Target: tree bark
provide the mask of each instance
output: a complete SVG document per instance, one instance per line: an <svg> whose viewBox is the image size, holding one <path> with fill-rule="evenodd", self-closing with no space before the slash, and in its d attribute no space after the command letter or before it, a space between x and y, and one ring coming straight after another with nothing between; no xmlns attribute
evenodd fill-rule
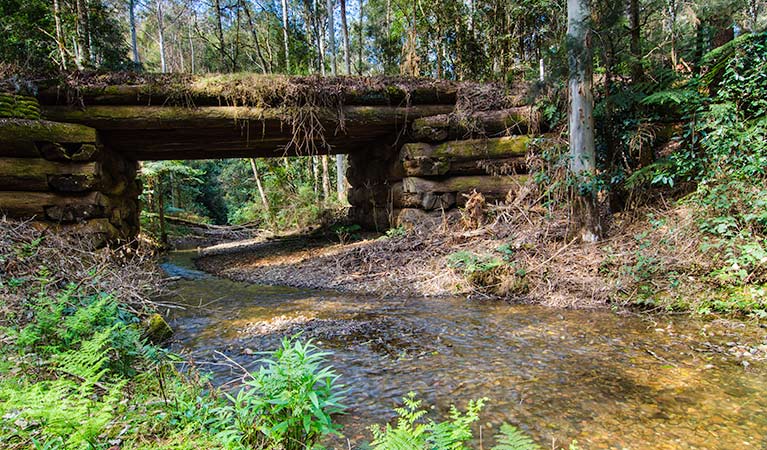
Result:
<svg viewBox="0 0 767 450"><path fill-rule="evenodd" d="M331 59L331 72L333 76L337 76L337 55L335 41L334 11L334 0L327 0L328 31L328 45L330 49Z"/></svg>
<svg viewBox="0 0 767 450"><path fill-rule="evenodd" d="M91 57L89 37L89 28L87 8L87 0L75 0L76 14L76 41L77 45L76 60L77 65L80 70L90 66Z"/></svg>
<svg viewBox="0 0 767 450"><path fill-rule="evenodd" d="M581 239L585 242L596 242L602 233L596 201L596 194L593 181L596 174L596 166L594 132L592 82L592 58L589 33L590 25L590 8L588 0L567 0L568 25L566 38L569 69L569 84L570 104L569 117L570 169L576 179L578 187L575 196L574 212Z"/></svg>
<svg viewBox="0 0 767 450"><path fill-rule="evenodd" d="M319 201L319 171L318 156L311 156L311 163L313 179L313 187L315 196Z"/></svg>
<svg viewBox="0 0 767 450"><path fill-rule="evenodd" d="M351 75L351 60L349 39L347 19L346 14L346 0L340 0L341 19L342 25L343 41L346 72L347 75Z"/></svg>
<svg viewBox="0 0 767 450"><path fill-rule="evenodd" d="M165 219L164 190L162 178L162 175L158 175L157 184L157 201L158 213L159 225L160 241L164 246L168 242L167 238L166 223Z"/></svg>
<svg viewBox="0 0 767 450"><path fill-rule="evenodd" d="M131 37L131 43L133 59L134 67L135 71L139 69L141 64L138 50L137 37L136 27L135 12L135 6L136 0L129 0L129 22ZM57 2L59 0L53 0Z"/></svg>
<svg viewBox="0 0 767 450"><path fill-rule="evenodd" d="M216 17L217 36L219 43L219 61L221 71L225 71L226 65L226 53L224 37L223 33L222 14L220 0L215 0L214 5Z"/></svg>
<svg viewBox="0 0 767 450"><path fill-rule="evenodd" d="M346 180L345 176L346 168L345 156L339 153L336 157L336 174L337 194L339 202L344 202L346 195Z"/></svg>
<svg viewBox="0 0 767 450"><path fill-rule="evenodd" d="M157 0L157 10L158 30L159 46L161 65L161 72L166 74L167 70L164 39L164 25L162 3L163 0Z"/></svg>
<svg viewBox="0 0 767 450"><path fill-rule="evenodd" d="M358 70L358 75L362 76L363 68L363 30L363 24L364 12L363 8L364 4L364 0L360 0L359 11L359 31L358 54L358 65L357 72Z"/></svg>
<svg viewBox="0 0 767 450"><path fill-rule="evenodd" d="M281 0L282 5L282 27L284 48L285 66L285 73L290 74L290 58L289 43L288 20L288 9L287 0Z"/></svg>
<svg viewBox="0 0 767 450"><path fill-rule="evenodd" d="M265 59L261 50L261 46L260 41L256 27L248 4L243 1L242 6L246 14L256 50L256 52L262 67L262 73L271 73L271 64L267 64ZM287 52L286 55L287 58Z"/></svg>
<svg viewBox="0 0 767 450"><path fill-rule="evenodd" d="M188 38L190 49L190 70L193 75L195 72L195 50L194 43L192 37L192 31L191 20L188 24Z"/></svg>
<svg viewBox="0 0 767 450"><path fill-rule="evenodd" d="M323 197L327 203L328 199L329 201L330 195L330 191L329 168L329 159L328 155L322 155L322 179Z"/></svg>
<svg viewBox="0 0 767 450"><path fill-rule="evenodd" d="M251 158L249 159L253 174L257 187L261 201L265 209L269 212L271 211L270 205L264 191L260 177L257 167L255 159Z"/></svg>
<svg viewBox="0 0 767 450"><path fill-rule="evenodd" d="M66 70L66 50L64 45L62 28L61 23L61 16L59 0L53 0L53 5L57 46L59 51L60 61L60 66L62 70Z"/></svg>

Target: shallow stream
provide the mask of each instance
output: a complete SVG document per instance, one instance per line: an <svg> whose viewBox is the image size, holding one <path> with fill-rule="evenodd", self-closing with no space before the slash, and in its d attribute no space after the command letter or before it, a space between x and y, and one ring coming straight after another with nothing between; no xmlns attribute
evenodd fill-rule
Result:
<svg viewBox="0 0 767 450"><path fill-rule="evenodd" d="M214 351L220 351L248 369L257 368L258 352L276 349L281 338L301 330L319 346L334 353L330 361L347 387L348 414L338 418L352 446L371 439L367 426L388 421L404 395L412 391L434 408L434 417L444 417L453 402L463 409L468 399L490 398L481 419L484 448L490 448L487 438L505 421L523 428L547 448L564 446L576 438L581 449L767 449L767 368L757 362L747 367L725 354L743 336L760 340L759 329L707 324L681 316L647 318L633 314L587 310L561 310L493 302L474 302L463 298L441 299L408 298L383 300L324 291L253 285L214 277L193 269L193 252L174 252L163 266L169 275L181 277L171 300L188 307L171 313L175 350L195 359L199 367L213 372L215 384L234 387L243 374ZM348 448L341 440L328 443L331 448Z"/></svg>

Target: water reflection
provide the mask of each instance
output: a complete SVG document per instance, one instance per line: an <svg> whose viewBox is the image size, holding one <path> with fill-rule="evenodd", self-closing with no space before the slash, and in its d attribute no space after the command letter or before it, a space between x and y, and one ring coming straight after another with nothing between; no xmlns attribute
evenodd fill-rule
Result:
<svg viewBox="0 0 767 450"><path fill-rule="evenodd" d="M653 449L707 448L712 449L767 448L767 379L763 367L745 369L717 354L700 352L700 323L679 317L647 319L603 311L564 311L531 306L468 302L463 299L375 299L328 292L252 285L206 276L192 270L191 253L178 251L164 267L173 275L183 277L173 300L191 306L172 315L172 325L176 330L175 347L215 373L215 383L223 384L242 376L213 351L219 350L249 369L257 367L257 352L274 349L283 335L300 331L334 353L332 363L349 389L350 413L340 419L352 444L369 438L366 426L392 419L392 409L407 392L414 391L429 404L435 405L436 414L445 414L452 402L462 407L470 398L491 398L482 416L483 435L488 436L505 421L521 426L542 443L578 441L582 448Z"/></svg>

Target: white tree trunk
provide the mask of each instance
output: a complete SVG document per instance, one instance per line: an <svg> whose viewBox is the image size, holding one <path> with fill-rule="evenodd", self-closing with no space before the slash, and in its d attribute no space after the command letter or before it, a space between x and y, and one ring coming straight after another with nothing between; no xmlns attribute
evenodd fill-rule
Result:
<svg viewBox="0 0 767 450"><path fill-rule="evenodd" d="M344 52L346 71L346 75L351 75L351 60L349 39L347 19L346 14L346 0L340 0L340 5L342 26L343 40ZM362 6L360 3L360 9Z"/></svg>
<svg viewBox="0 0 767 450"><path fill-rule="evenodd" d="M590 16L589 0L567 0L568 27L566 40L569 68L569 89L570 99L569 122L569 138L571 158L570 168L579 186L593 186L592 180L596 172L593 110L592 77L592 59L589 34ZM578 193L575 208L577 222L582 240L586 242L593 242L599 239L601 232L596 205L596 193L590 187L587 191L581 187Z"/></svg>
<svg viewBox="0 0 767 450"><path fill-rule="evenodd" d="M165 52L164 35L164 25L162 4L162 0L157 0L157 9L158 31L159 46L161 65L161 73L167 73L167 68Z"/></svg>
<svg viewBox="0 0 767 450"><path fill-rule="evenodd" d="M63 35L61 21L61 17L59 0L53 0L55 27L56 37L60 60L60 66L64 71L67 68L66 63L66 53L63 39Z"/></svg>
<svg viewBox="0 0 767 450"><path fill-rule="evenodd" d="M282 0L282 26L284 47L285 65L286 69L286 73L290 74L290 59L289 44L288 21L288 9L287 0Z"/></svg>
<svg viewBox="0 0 767 450"><path fill-rule="evenodd" d="M328 155L322 155L322 178L323 198L327 201L329 200L330 194L329 166L329 159Z"/></svg>
<svg viewBox="0 0 767 450"><path fill-rule="evenodd" d="M337 194L339 202L344 202L346 198L346 184L345 171L346 173L345 155L339 154L336 157L336 167L337 175L336 179L337 189Z"/></svg>
<svg viewBox="0 0 767 450"><path fill-rule="evenodd" d="M327 0L328 29L328 44L331 56L331 72L333 76L337 76L337 62L336 53L335 38L334 15L334 0Z"/></svg>
<svg viewBox="0 0 767 450"><path fill-rule="evenodd" d="M260 198L264 207L268 211L270 211L270 206L261 182L260 177L255 160L256 159L250 158L250 163L252 170L254 178L256 182Z"/></svg>
<svg viewBox="0 0 767 450"><path fill-rule="evenodd" d="M135 8L136 0L129 0L129 21L131 37L131 42L134 68L137 69L139 68L141 63L138 50L137 39L136 27L135 12Z"/></svg>

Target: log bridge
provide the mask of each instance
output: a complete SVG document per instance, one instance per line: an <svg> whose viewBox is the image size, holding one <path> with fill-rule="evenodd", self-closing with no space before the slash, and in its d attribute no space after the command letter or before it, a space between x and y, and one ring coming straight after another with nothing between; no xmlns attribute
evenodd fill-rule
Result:
<svg viewBox="0 0 767 450"><path fill-rule="evenodd" d="M460 207L474 189L491 199L501 200L525 181L525 155L539 130L537 111L526 105L523 91L435 80L365 79L345 77L322 84L320 95L305 86L300 101L288 101L275 95L253 98L230 88L253 89L241 79L227 81L228 89L206 87L169 93L167 88L146 81L86 84L74 90L55 85L41 88L34 96L0 93L0 213L14 218L35 220L43 225L78 230L100 243L133 240L139 231L139 162L145 160L285 157L310 154L348 154L350 219L368 228L384 229ZM492 99L489 104L460 108L477 88ZM200 80L192 80L190 86L200 86Z"/></svg>

